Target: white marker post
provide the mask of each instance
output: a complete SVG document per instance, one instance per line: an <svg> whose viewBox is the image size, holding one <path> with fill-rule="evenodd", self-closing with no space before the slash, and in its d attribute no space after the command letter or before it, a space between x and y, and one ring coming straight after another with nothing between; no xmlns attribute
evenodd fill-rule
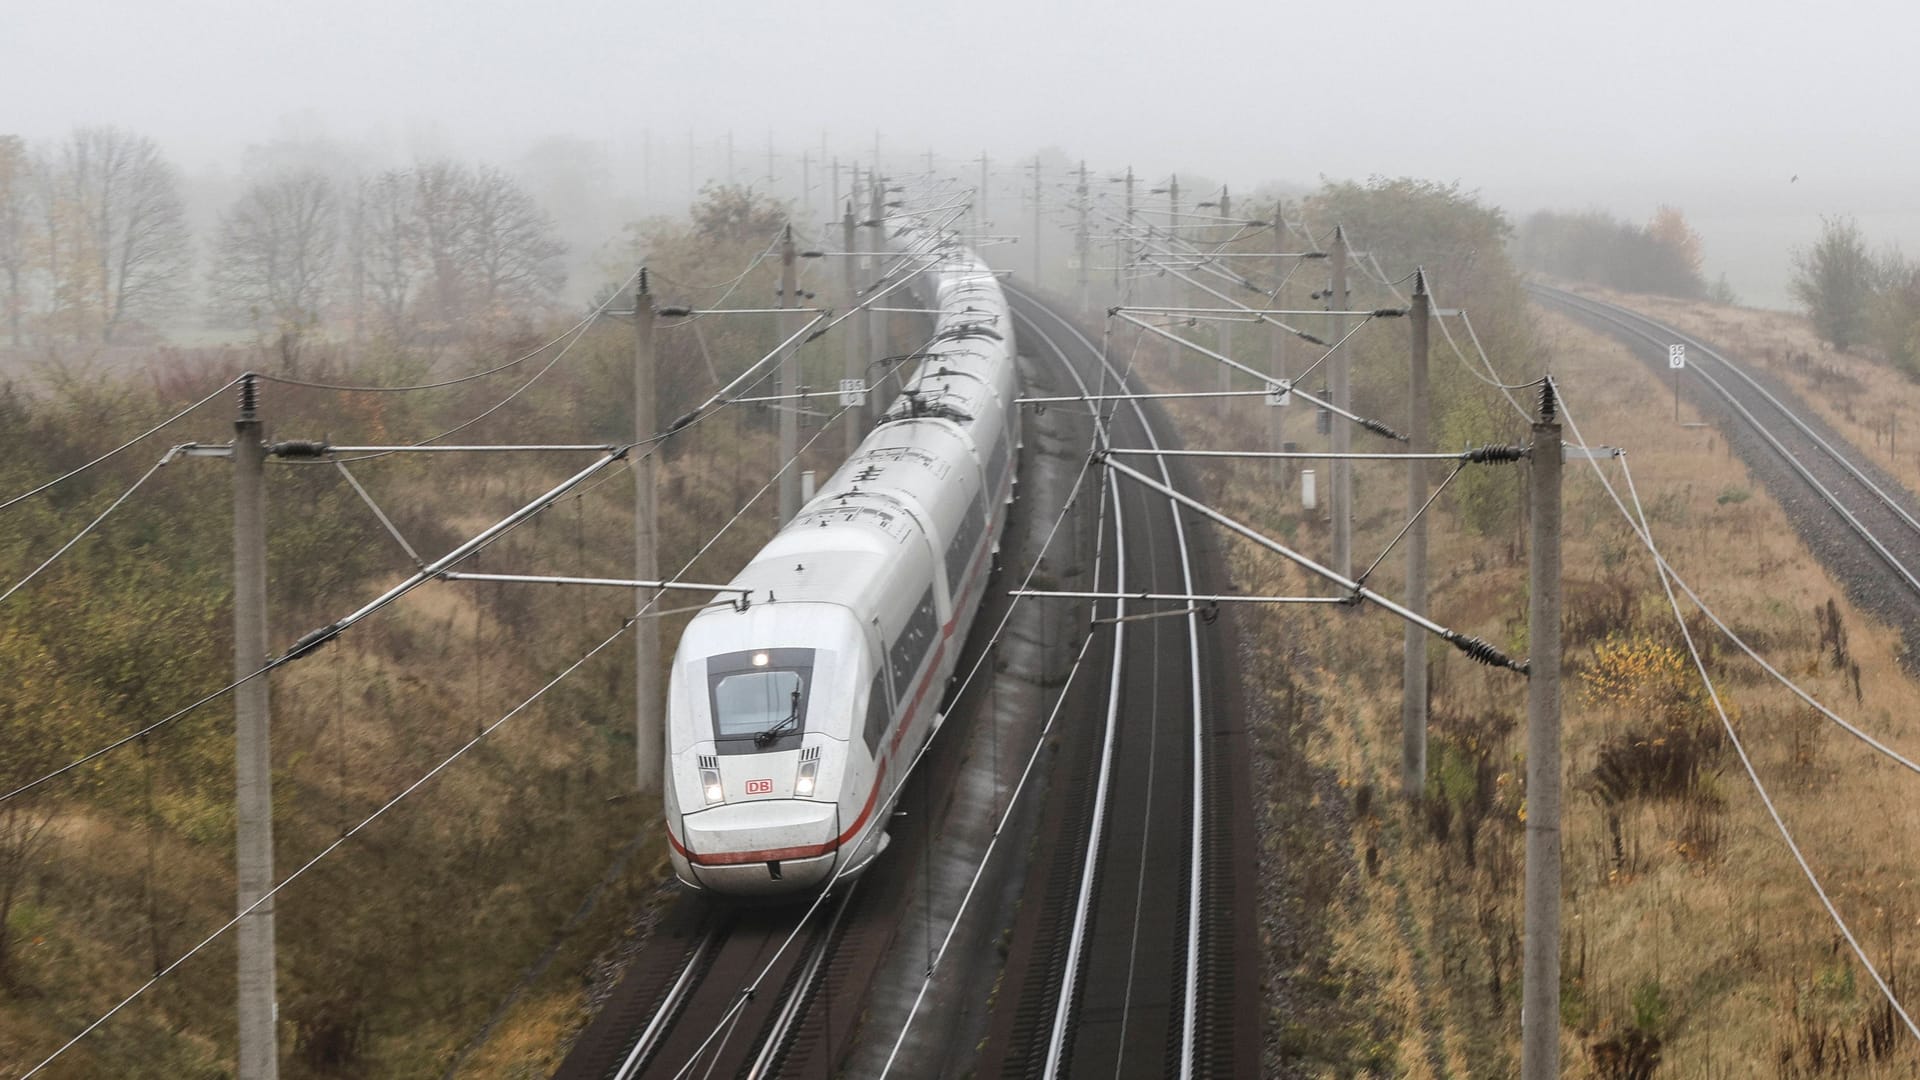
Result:
<svg viewBox="0 0 1920 1080"><path fill-rule="evenodd" d="M1684 344L1675 343L1670 345L1668 360L1670 369L1673 373L1674 399L1674 418L1676 423L1680 422L1679 401L1679 391L1680 373L1686 365Z"/></svg>

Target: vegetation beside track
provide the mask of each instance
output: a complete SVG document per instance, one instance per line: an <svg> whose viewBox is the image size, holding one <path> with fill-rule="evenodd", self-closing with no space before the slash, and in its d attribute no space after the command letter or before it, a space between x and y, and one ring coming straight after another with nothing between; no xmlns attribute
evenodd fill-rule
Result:
<svg viewBox="0 0 1920 1080"><path fill-rule="evenodd" d="M1569 464L1566 489L1564 1059L1569 1077L1910 1075L1914 1050L1827 920L1728 747L1645 555L1585 463ZM1400 623L1372 609L1257 607L1243 613L1257 780L1268 785L1262 860L1269 969L1268 1067L1280 1075L1505 1076L1517 1072L1525 749L1523 681L1434 644L1427 796L1410 803L1399 794ZM1482 265L1474 288L1435 274L1441 305L1466 307L1505 377L1519 382L1550 364L1588 441L1626 447L1655 532L1669 558L1750 643L1819 697L1899 748L1920 745L1919 694L1900 668L1898 635L1855 611L1713 430L1673 425L1665 383L1607 338L1525 309L1510 277ZM1919 913L1910 897L1912 776L1889 766L1792 699L1723 641L1711 640L1706 659L1771 795L1877 963L1902 987L1913 981L1903 939ZM1526 562L1517 473L1487 469L1476 487L1455 482L1431 518L1432 616L1525 655ZM1307 513L1266 462L1231 462L1203 470L1221 509L1320 558L1328 548L1324 511ZM1433 358L1439 447L1524 439L1517 413L1467 375L1435 328ZM1403 421L1406 330L1388 322L1354 337L1356 412ZM1363 568L1404 523L1404 477L1392 465L1357 468L1356 564ZM1184 429L1222 432L1193 446L1264 446L1262 405L1179 404ZM1233 544L1234 584L1246 594L1324 594L1326 588L1273 556ZM1148 343L1137 351L1139 365L1161 389L1213 389L1214 372ZM1463 210L1403 184L1404 214ZM1368 583L1397 595L1403 560L1389 555ZM1287 435L1311 450L1326 443L1296 414ZM1394 275L1424 256L1379 253ZM1703 618L1688 616L1697 641L1714 638ZM1377 243L1345 213L1357 246Z"/></svg>
<svg viewBox="0 0 1920 1080"><path fill-rule="evenodd" d="M439 1075L491 1020L499 1021L466 1065L475 1076L541 1071L580 1019L590 963L642 913L666 873L656 809L633 799L631 649L616 644L277 897L283 1076ZM222 700L0 809L0 1072L22 1072L232 915L232 706ZM284 877L616 629L633 604L624 592L434 582L272 678L277 873ZM0 779L7 790L168 714L231 679L230 483L224 461L186 458L169 464L90 537L0 607ZM0 388L0 495L10 496L80 464L249 368L279 374L272 351L156 348L134 375L87 379L51 367ZM276 652L406 577L413 565L333 468L279 463L269 467L270 623ZM233 951L225 941L200 954L63 1058L53 1075L213 1076L232 1067ZM585 465L588 455L494 456L480 461L390 456L351 468L418 551L431 559ZM773 412L724 409L663 449L661 563L676 569L766 481L774 460ZM592 330L522 396L458 436L469 442L624 442L631 437L631 331L611 320ZM478 415L553 359L552 349L508 373L447 389L405 394L345 393L263 384L268 439L329 437L335 444L415 441ZM685 221L636 226L658 303L711 303L772 240L783 211L740 190L718 189ZM0 591L40 563L177 442L229 439L234 403L225 397L115 459L0 515ZM488 549L469 570L628 576L633 484L617 468ZM581 314L529 312L513 334L484 333L449 347L308 345L299 376L339 384L406 384L481 368L527 352ZM661 329L663 415L676 416L777 340L771 317L740 317ZM723 578L769 535L772 514L750 512L688 574ZM770 306L778 259L742 277L730 303ZM816 447L821 468L841 450L831 432ZM664 626L668 657L684 614ZM838 370L823 345L812 362Z"/></svg>

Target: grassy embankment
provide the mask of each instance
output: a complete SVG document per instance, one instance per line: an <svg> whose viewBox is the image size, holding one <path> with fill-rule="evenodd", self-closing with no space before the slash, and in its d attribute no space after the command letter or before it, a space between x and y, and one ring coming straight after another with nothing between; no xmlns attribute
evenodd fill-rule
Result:
<svg viewBox="0 0 1920 1080"><path fill-rule="evenodd" d="M1835 933L1739 768L1692 670L1650 564L1585 463L1571 463L1566 488L1564 1054L1570 1077L1907 1075L1915 1068L1913 1048ZM1508 1076L1517 1071L1525 683L1435 644L1428 798L1411 807L1398 796L1400 623L1377 611L1262 608L1248 617L1255 713L1275 720L1255 735L1263 755L1304 744L1309 765L1263 765L1256 773L1296 782L1330 770L1348 806L1321 816L1338 824L1337 850L1286 854L1282 842L1323 837L1297 821L1270 821L1262 871L1296 884L1301 860L1321 867L1292 905L1329 905L1325 951L1268 941L1286 956L1284 976L1324 1006L1270 1015L1274 1061L1309 1075ZM1920 748L1919 694L1900 670L1897 635L1856 613L1712 430L1674 428L1661 382L1616 345L1560 319L1542 319L1533 347L1494 355L1549 358L1588 440L1627 447L1657 537L1672 561L1746 639L1815 694L1897 747ZM1915 864L1912 778L1828 725L1717 639L1708 660L1763 780L1836 901L1883 970L1904 986L1912 980L1906 945L1920 911L1909 884ZM1454 486L1432 517L1432 612L1438 620L1525 655L1526 560L1513 471L1473 487ZM1297 488L1278 499L1265 463L1234 463L1204 470L1221 508L1316 555L1328 550L1325 523L1297 509ZM1396 467L1358 469L1355 561L1364 567L1404 522L1404 480ZM1356 378L1361 409L1399 421L1405 406L1391 395L1406 332L1387 323L1386 346L1365 345ZM1263 445L1255 405L1238 406L1227 422L1203 404L1176 409L1194 445ZM1250 594L1323 591L1277 558L1233 544L1234 584ZM1169 370L1156 347L1140 352L1151 379L1164 386L1209 386L1216 377L1190 362ZM1403 575L1397 554L1370 582L1393 596ZM1459 366L1436 333L1435 372ZM1270 806L1287 806L1298 791L1271 791ZM1467 441L1441 428L1443 447Z"/></svg>

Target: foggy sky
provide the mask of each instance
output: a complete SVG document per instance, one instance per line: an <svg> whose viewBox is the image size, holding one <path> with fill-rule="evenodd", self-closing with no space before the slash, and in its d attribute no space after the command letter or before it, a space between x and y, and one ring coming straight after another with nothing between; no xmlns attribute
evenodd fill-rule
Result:
<svg viewBox="0 0 1920 1080"><path fill-rule="evenodd" d="M1221 178L1249 191L1262 181L1407 175L1460 182L1510 210L1602 207L1642 221L1659 202L1678 204L1706 237L1709 278L1723 270L1748 301L1784 304L1788 246L1812 239L1821 214L1854 214L1871 240L1920 254L1920 129L1910 112L1920 19L1912 5L1624 0L1575 8L1515 0L1452 4L1391 0L1360 4L1224 1L1203 5L976 0L944 4L762 3L406 3L393 0L66 0L56 5L7 0L0 41L0 130L51 138L80 123L113 123L154 136L184 169L238 168L241 148L301 126L383 141L396 154L451 150L510 161L549 133L629 143L645 128L662 141L734 131L744 153L762 151L770 129L781 142L863 154L879 130L890 149L1010 157L1050 145L1105 169L1130 163L1149 176L1175 169Z"/></svg>

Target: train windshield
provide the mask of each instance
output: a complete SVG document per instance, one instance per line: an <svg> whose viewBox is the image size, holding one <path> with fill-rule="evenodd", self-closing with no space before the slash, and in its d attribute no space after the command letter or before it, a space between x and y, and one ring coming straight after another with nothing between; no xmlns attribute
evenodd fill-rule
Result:
<svg viewBox="0 0 1920 1080"><path fill-rule="evenodd" d="M714 687L715 720L721 737L757 736L769 731L790 729L798 720L803 684L799 674L788 671L724 675Z"/></svg>
<svg viewBox="0 0 1920 1080"><path fill-rule="evenodd" d="M814 660L814 649L770 649L713 656L708 659L708 684L717 750L723 754L785 749L797 746L804 727Z"/></svg>

